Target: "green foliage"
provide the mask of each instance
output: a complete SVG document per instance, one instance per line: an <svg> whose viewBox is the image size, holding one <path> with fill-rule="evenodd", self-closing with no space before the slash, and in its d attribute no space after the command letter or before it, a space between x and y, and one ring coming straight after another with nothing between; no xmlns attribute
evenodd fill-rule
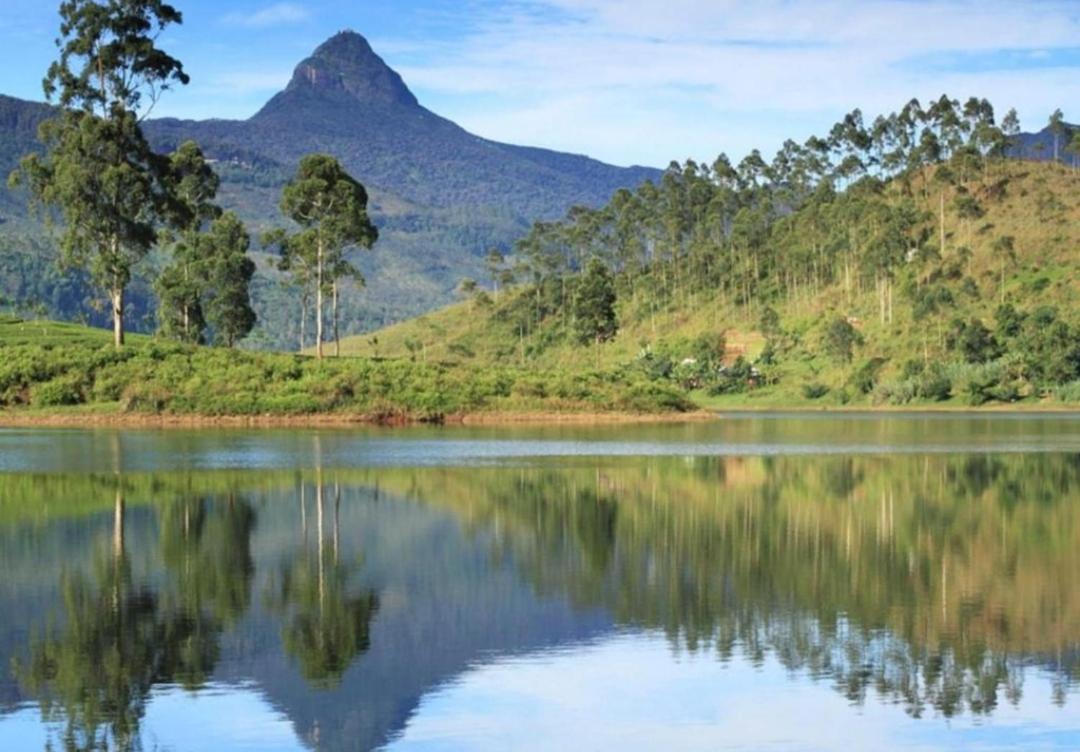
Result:
<svg viewBox="0 0 1080 752"><path fill-rule="evenodd" d="M26 183L35 202L58 210L64 222L59 244L66 263L89 270L92 279L111 296L117 347L124 342L124 292L131 279L133 265L147 255L157 239L155 220L167 214L168 185L166 164L151 149L141 130L139 109L174 82L188 83L181 64L155 46L156 37L169 25L182 22L179 12L158 0L142 0L104 5L88 0L72 0L61 5L60 58L50 66L44 85L46 95L62 107L56 118L43 124L39 133L47 153L27 155L12 178L12 184Z"/></svg>
<svg viewBox="0 0 1080 752"><path fill-rule="evenodd" d="M995 338L999 341L1007 341L1018 336L1022 330L1024 324L1025 316L1010 303L1004 303L995 310Z"/></svg>
<svg viewBox="0 0 1080 752"><path fill-rule="evenodd" d="M762 312L760 316L758 325L761 332L768 337L775 337L782 333L781 321L779 315L775 309L771 307L766 307Z"/></svg>
<svg viewBox="0 0 1080 752"><path fill-rule="evenodd" d="M1073 405L1080 405L1080 380L1058 386L1054 391L1055 398L1060 402Z"/></svg>
<svg viewBox="0 0 1080 752"><path fill-rule="evenodd" d="M592 259L576 285L573 308L575 330L578 341L583 344L592 343L599 344L612 338L617 331L618 325L615 309L616 295L614 283L612 276L606 265L598 259Z"/></svg>
<svg viewBox="0 0 1080 752"><path fill-rule="evenodd" d="M255 353L158 341L137 341L121 351L107 346L100 335L49 341L29 336L25 342L5 335L23 324L13 321L0 324L3 360L0 364L0 408L117 404L129 412L212 415L236 415L340 413L376 420L439 420L456 413L492 410L630 410L648 412L691 409L689 401L672 387L649 382L636 373L617 371L563 372L459 365L427 364L401 360L329 359L320 362L306 357Z"/></svg>
<svg viewBox="0 0 1080 752"><path fill-rule="evenodd" d="M869 359L856 370L851 379L851 383L858 392L865 395L873 392L877 384L879 374L886 363L885 359L878 357Z"/></svg>
<svg viewBox="0 0 1080 752"><path fill-rule="evenodd" d="M837 361L844 363L850 363L853 357L855 347L862 344L863 340L862 336L854 326L844 317L836 317L829 322L823 333L823 347L827 355Z"/></svg>
<svg viewBox="0 0 1080 752"><path fill-rule="evenodd" d="M949 348L957 352L969 363L985 363L996 358L1001 355L1001 348L993 334L980 320L973 318L968 321L957 319L953 321L946 341Z"/></svg>
<svg viewBox="0 0 1080 752"><path fill-rule="evenodd" d="M301 288L304 295L308 287L315 293L316 353L319 358L323 357L324 293L331 291L335 299L333 329L336 342L338 329L336 300L339 281L345 277L363 279L359 271L345 256L346 249L353 247L370 249L378 237L378 231L369 219L367 211L368 196L364 187L347 173L335 158L324 154L310 154L301 159L295 176L282 190L281 211L303 229L291 237L280 231L268 235L266 243L278 246L281 254L280 268L291 273L296 286Z"/></svg>
<svg viewBox="0 0 1080 752"><path fill-rule="evenodd" d="M166 336L186 342L203 343L206 324L204 313L204 290L210 279L210 260L204 257L206 246L201 230L206 223L216 220L222 211L214 202L220 182L196 143L189 141L181 145L170 157L168 176L171 184L172 200L169 207L173 223L180 235L171 245L172 264L161 271L154 284L159 298L158 314L160 329Z"/></svg>
<svg viewBox="0 0 1080 752"><path fill-rule="evenodd" d="M741 393L747 390L755 380L756 374L754 367L743 357L739 356L729 367L721 368L710 381L708 387L710 395L732 394Z"/></svg>
<svg viewBox="0 0 1080 752"><path fill-rule="evenodd" d="M997 364L978 364L973 367L963 370L961 380L961 390L971 406L979 406L992 400L999 399L1006 402L1012 394L1011 390L1003 388L1002 381L1004 376L1003 369Z"/></svg>
<svg viewBox="0 0 1080 752"><path fill-rule="evenodd" d="M708 369L716 369L721 365L726 352L726 342L723 333L703 333L694 340L691 352L691 357Z"/></svg>
<svg viewBox="0 0 1080 752"><path fill-rule="evenodd" d="M886 402L896 405L905 405L915 400L922 400L932 402L941 402L951 398L953 390L953 380L947 368L941 363L935 362L928 365L920 360L908 360L903 367L900 380L879 384L874 392L875 402Z"/></svg>
<svg viewBox="0 0 1080 752"><path fill-rule="evenodd" d="M830 389L827 385L815 382L811 382L803 385L801 391L804 398L808 400L817 400L829 393Z"/></svg>
<svg viewBox="0 0 1080 752"><path fill-rule="evenodd" d="M250 241L248 233L235 214L227 212L211 224L210 230L199 240L202 247L201 255L208 273L204 305L207 320L212 329L216 343L231 347L250 333L256 322L256 316L250 302L250 284L255 272L255 264L247 254Z"/></svg>
<svg viewBox="0 0 1080 752"><path fill-rule="evenodd" d="M31 403L36 407L49 407L75 405L84 402L84 391L83 376L79 374L66 374L46 382L38 384L31 389Z"/></svg>
<svg viewBox="0 0 1080 752"><path fill-rule="evenodd" d="M952 381L944 367L939 363L934 363L929 368L925 369L918 380L916 396L926 400L939 402L949 399L952 394Z"/></svg>
<svg viewBox="0 0 1080 752"><path fill-rule="evenodd" d="M1041 386L1067 383L1080 377L1080 325L1061 319L1057 310L1049 306L1040 306L1028 314L1021 332L1011 344L1022 359L1024 372L1030 380Z"/></svg>
<svg viewBox="0 0 1080 752"><path fill-rule="evenodd" d="M955 299L950 289L942 284L931 284L917 287L910 291L910 296L912 300L912 315L915 320L923 320L936 314L940 311L954 305Z"/></svg>
<svg viewBox="0 0 1080 752"><path fill-rule="evenodd" d="M635 384L624 394L617 398L616 407L622 410L639 413L662 412L683 412L692 409L692 403L679 391L659 384L651 383Z"/></svg>

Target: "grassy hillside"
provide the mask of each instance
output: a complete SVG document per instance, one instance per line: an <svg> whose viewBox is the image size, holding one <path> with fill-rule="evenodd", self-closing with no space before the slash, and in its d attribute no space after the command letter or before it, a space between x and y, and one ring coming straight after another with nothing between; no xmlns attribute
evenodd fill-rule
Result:
<svg viewBox="0 0 1080 752"><path fill-rule="evenodd" d="M47 413L113 415L117 414L231 416L335 415L348 419L383 422L438 421L461 414L484 412L678 412L692 407L676 390L629 375L603 370L566 373L509 367L452 366L365 358L341 358L321 362L299 355L261 353L180 345L137 335L122 351L112 348L107 331L71 324L0 318L0 415Z"/></svg>
<svg viewBox="0 0 1080 752"><path fill-rule="evenodd" d="M977 319L994 331L996 310L1003 302L1030 314L1043 305L1056 309L1057 319L1074 327L1067 336L1075 340L1080 322L1080 172L1047 163L996 162L991 179L975 178L966 184L937 186L929 169L914 181L932 186L925 194L914 191L919 218L912 235L940 244L943 204L945 248L931 259L909 257L895 273L891 321L882 320L881 296L871 279L834 280L817 290L790 289L749 304L703 284L682 295L649 296L638 293L623 275L618 280L618 333L600 346L580 346L570 334L566 310L550 315L525 334L516 311L537 291L533 285L520 286L494 300L491 291L431 314L343 342L344 353L468 364L513 363L526 368L539 366L572 369L585 364L631 372L661 354L677 365L694 355L700 337L725 342L724 365L730 368L740 356L760 371L754 387L723 395L696 394L706 405L754 405L939 402L965 404L971 401L967 383L982 364L961 362L950 326ZM918 365L948 364L953 387L947 397L897 399L883 388L911 377ZM859 340L850 363L828 355L826 324L840 318L850 322ZM957 196L975 196L982 216L966 218L957 208ZM895 182L884 189L884 201L898 205L909 198ZM1049 395L1019 383L1013 399L1036 401ZM1080 391L1075 386L1052 389L1049 396L1080 403ZM874 372L868 393L854 384L861 370ZM810 400L803 390L810 383L828 391ZM1002 250L1002 237L1012 238L1012 251ZM801 217L796 212L789 225L797 227ZM767 321L770 308L779 320Z"/></svg>

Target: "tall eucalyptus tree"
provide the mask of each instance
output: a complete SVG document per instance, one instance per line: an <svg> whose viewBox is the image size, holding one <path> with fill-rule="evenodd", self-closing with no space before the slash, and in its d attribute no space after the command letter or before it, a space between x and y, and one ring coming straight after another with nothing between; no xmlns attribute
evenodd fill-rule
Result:
<svg viewBox="0 0 1080 752"><path fill-rule="evenodd" d="M167 162L153 153L139 126L166 89L189 81L181 63L157 46L157 38L168 27L182 22L181 12L160 0L132 0L104 2L93 0L68 0L60 5L59 57L49 68L43 85L47 99L60 107L58 116L42 125L39 135L46 148L45 154L25 156L10 182L27 184L34 202L58 214L62 225L59 243L64 263L88 269L94 281L109 295L116 347L124 345L124 296L135 264L145 257L157 240L156 224L165 210Z"/></svg>

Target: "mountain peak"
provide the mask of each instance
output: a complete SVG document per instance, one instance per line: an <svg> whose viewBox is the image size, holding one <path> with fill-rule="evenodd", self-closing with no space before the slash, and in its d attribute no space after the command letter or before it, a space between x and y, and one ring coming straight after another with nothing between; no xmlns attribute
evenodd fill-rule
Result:
<svg viewBox="0 0 1080 752"><path fill-rule="evenodd" d="M312 55L297 66L286 91L311 91L332 94L345 94L358 101L369 104L417 106L418 102L399 75L376 54L367 40L356 31L346 30L336 34L318 47Z"/></svg>

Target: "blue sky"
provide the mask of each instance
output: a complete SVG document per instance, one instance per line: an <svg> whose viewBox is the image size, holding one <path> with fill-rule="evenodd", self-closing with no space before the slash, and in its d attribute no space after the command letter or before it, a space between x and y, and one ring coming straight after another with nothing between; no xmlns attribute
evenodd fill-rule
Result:
<svg viewBox="0 0 1080 752"><path fill-rule="evenodd" d="M895 109L912 97L985 95L1002 111L1016 106L1026 128L1040 129L1053 109L1061 106L1070 122L1080 121L1080 0L587 0L172 0L185 14L185 24L169 31L161 43L184 62L193 83L163 99L155 114L183 117L247 118L288 81L293 66L329 35L345 27L360 31L404 78L424 105L486 138L584 153L615 163L663 166L672 159L712 159L723 150L736 159L753 147L772 152L789 135L800 140L825 128L856 105L870 115ZM47 0L0 0L0 93L39 100L41 75L54 55L58 3Z"/></svg>

